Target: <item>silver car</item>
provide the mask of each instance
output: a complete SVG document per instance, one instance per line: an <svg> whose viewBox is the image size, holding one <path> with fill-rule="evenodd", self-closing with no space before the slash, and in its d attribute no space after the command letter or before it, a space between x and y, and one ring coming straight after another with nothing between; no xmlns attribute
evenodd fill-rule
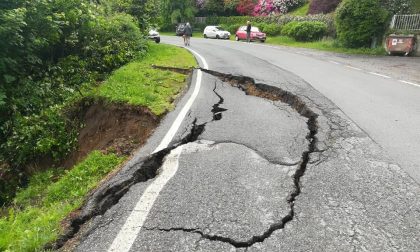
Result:
<svg viewBox="0 0 420 252"><path fill-rule="evenodd" d="M225 39L230 39L230 33L219 26L207 26L204 30L203 34L204 38L208 38Z"/></svg>

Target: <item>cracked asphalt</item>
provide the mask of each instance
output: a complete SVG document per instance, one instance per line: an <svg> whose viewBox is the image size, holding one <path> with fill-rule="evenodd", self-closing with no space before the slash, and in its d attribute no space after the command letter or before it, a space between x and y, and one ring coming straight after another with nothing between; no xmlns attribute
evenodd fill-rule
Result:
<svg viewBox="0 0 420 252"><path fill-rule="evenodd" d="M203 73L202 86L196 100L168 149L159 160L150 165L144 164L192 93L192 86L180 101L175 111L169 113L147 143L119 174L98 190L97 194L115 188L124 192L104 211L97 214L83 225L78 236L76 251L107 251L145 191L159 176L163 176L165 165L172 162L164 156L179 149L181 153L177 159L177 171L162 189L134 241L130 251L418 251L420 243L420 187L403 166L390 157L384 149L361 129L334 104L301 78L261 57L256 57L255 46L242 43L235 47L227 42L204 40L193 40L193 49L205 57L209 64L209 69L225 74L251 77L254 83L230 82L210 72ZM135 174L145 168L157 171L157 176L139 180ZM102 204L96 202L94 194L91 201L96 203L87 206L84 211L93 210ZM181 43L177 39L167 37L166 41L175 44ZM126 191L115 185L126 185ZM192 79L193 84L197 76L196 70ZM102 195L98 201L105 199L107 195Z"/></svg>

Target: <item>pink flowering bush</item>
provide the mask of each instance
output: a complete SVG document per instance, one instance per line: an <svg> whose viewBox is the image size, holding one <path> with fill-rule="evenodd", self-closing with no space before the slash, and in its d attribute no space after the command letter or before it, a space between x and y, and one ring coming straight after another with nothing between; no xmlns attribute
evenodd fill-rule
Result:
<svg viewBox="0 0 420 252"><path fill-rule="evenodd" d="M257 5L255 6L253 14L255 16L265 16L279 14L284 14L288 12L290 10L299 6L303 4L307 0L259 0Z"/></svg>

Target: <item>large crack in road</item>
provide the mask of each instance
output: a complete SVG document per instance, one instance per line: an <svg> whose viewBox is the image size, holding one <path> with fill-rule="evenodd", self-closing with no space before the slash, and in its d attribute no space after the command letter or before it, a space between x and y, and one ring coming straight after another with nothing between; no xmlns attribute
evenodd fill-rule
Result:
<svg viewBox="0 0 420 252"><path fill-rule="evenodd" d="M287 223L294 219L295 213L294 206L297 199L301 192L301 179L304 175L312 153L316 152L318 125L317 121L318 115L312 111L300 97L287 91L266 84L258 83L252 78L244 76L237 76L209 70L201 69L202 71L218 78L222 81L240 89L245 92L245 94L259 97L273 101L278 101L287 104L302 116L307 118L307 125L309 132L306 138L309 144L307 150L302 153L301 161L293 176L294 188L287 199L290 209L287 215L269 227L263 234L252 237L245 241L238 241L228 237L206 234L198 229L192 229L176 228L162 229L154 228L153 230L163 231L167 232L174 231L179 231L198 234L204 239L228 243L237 248L244 248L252 246L253 244L262 242L269 237L277 230L283 229ZM58 239L56 243L48 248L57 249L62 247L67 241L75 236L79 231L82 225L90 220L95 216L102 215L113 206L117 204L133 185L155 178L166 157L172 150L188 143L195 142L204 131L207 123L197 124L197 119L193 120L189 133L178 142L165 149L151 155L140 161L141 165L129 176L114 183L109 184L95 192L83 208L82 213L77 217L71 221L70 227L66 233ZM217 92L216 82L213 91L220 100L212 106L213 119L211 122L217 121L222 119L222 113L227 110L221 107L225 99Z"/></svg>

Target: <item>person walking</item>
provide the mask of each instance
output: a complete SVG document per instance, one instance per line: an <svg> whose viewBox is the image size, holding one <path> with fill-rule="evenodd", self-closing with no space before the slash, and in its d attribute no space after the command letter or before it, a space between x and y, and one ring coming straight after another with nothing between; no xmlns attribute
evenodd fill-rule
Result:
<svg viewBox="0 0 420 252"><path fill-rule="evenodd" d="M184 29L184 45L186 46L190 46L190 39L192 35L192 28L190 24L190 23L187 22Z"/></svg>
<svg viewBox="0 0 420 252"><path fill-rule="evenodd" d="M251 22L249 21L247 21L247 26L246 30L247 34L247 42L250 43L251 37L251 27L252 29Z"/></svg>

